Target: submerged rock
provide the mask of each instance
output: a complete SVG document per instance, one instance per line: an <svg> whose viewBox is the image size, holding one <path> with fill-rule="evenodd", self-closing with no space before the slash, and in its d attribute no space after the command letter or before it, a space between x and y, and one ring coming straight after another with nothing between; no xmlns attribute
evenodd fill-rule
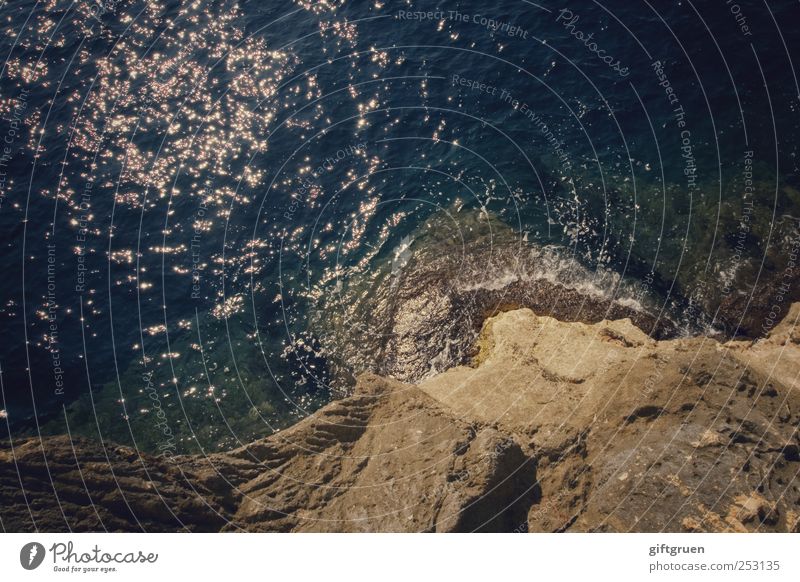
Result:
<svg viewBox="0 0 800 582"><path fill-rule="evenodd" d="M628 318L656 339L676 335L676 327L664 309L659 307L634 283L609 270L589 269L563 248L530 243L508 225L487 214L464 210L460 213L440 213L431 217L413 236L407 236L385 260L377 260L369 272L356 272L339 280L332 291L319 292L320 316L313 326L326 350L337 387L345 386L359 373L372 372L406 382L416 382L459 364L468 362L481 327L486 319L501 312L526 307L565 321L596 322L605 319Z"/></svg>
<svg viewBox="0 0 800 582"><path fill-rule="evenodd" d="M472 365L458 366L413 386L369 374L360 376L354 395L332 403L290 429L226 453L160 458L106 443L57 436L2 444L0 451L0 518L6 531L113 530L386 531L797 531L800 500L798 485L800 400L796 385L800 356L797 328L800 305L795 305L785 321L761 341L722 343L703 337L657 341L627 319L566 323L524 308L495 315L483 326Z"/></svg>

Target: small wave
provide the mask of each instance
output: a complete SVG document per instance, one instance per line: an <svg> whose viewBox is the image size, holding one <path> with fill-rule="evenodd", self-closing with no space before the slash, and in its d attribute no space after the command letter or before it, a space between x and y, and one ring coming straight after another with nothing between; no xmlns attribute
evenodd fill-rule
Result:
<svg viewBox="0 0 800 582"><path fill-rule="evenodd" d="M322 343L351 378L361 372L371 371L413 383L470 359L476 338L485 319L499 311L522 307L565 320L598 321L604 319L629 317L641 327L657 333L658 320L650 315L646 306L648 298L635 292L637 286L609 269L592 270L559 248L520 240L510 228L493 218L489 221L478 212L461 214L460 235L468 234L458 243L426 233L442 231L428 225L387 249L369 272L350 278L333 293L317 297L322 299L321 317L316 323Z"/></svg>

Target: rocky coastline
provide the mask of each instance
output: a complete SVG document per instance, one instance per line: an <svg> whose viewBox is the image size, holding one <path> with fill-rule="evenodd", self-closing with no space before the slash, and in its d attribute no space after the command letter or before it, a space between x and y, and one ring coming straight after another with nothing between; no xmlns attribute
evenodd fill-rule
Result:
<svg viewBox="0 0 800 582"><path fill-rule="evenodd" d="M655 340L626 318L588 323L562 321L524 309L499 312L483 324L472 361L411 384L372 374L360 375L352 395L331 403L289 429L231 451L206 455L156 456L108 442L59 436L0 442L0 518L5 531L343 531L412 532L745 531L800 532L800 437L800 395L796 387L800 364L800 304L794 304L784 320L759 341L720 341L702 336Z"/></svg>

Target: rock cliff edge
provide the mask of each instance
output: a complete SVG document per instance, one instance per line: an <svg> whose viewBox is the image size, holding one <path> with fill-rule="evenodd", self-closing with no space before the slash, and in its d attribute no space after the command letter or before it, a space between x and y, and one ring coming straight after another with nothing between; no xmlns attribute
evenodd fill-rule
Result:
<svg viewBox="0 0 800 582"><path fill-rule="evenodd" d="M413 386L373 375L360 376L354 395L330 404L291 428L232 451L204 456L158 457L117 445L61 436L0 443L0 516L5 531L119 530L172 531L778 531L800 531L800 395L796 386L800 369L800 304L795 304L784 321L761 341L720 343L705 336L656 342L626 319L590 324L561 322L523 309L498 314L484 324L474 365L453 368Z"/></svg>

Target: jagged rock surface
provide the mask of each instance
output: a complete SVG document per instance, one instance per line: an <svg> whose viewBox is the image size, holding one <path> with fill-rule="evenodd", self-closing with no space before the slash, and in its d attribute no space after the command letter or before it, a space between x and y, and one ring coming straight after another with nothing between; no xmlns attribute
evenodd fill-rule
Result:
<svg viewBox="0 0 800 582"><path fill-rule="evenodd" d="M506 313L490 320L483 332L478 366L454 368L420 385L463 418L494 425L513 436L526 453L537 460L542 502L531 507L528 521L531 531L581 530L641 531L769 529L788 532L796 529L800 497L798 486L798 432L800 397L795 386L800 367L800 348L795 327L800 311L796 305L783 324L765 339L755 343L733 342L723 345L704 337L655 342L626 320L609 321L591 325L563 323L522 310ZM762 507L754 518L742 504Z"/></svg>
<svg viewBox="0 0 800 582"><path fill-rule="evenodd" d="M408 531L797 531L800 526L800 396L796 387L800 364L800 305L794 305L787 318L761 341L720 343L707 337L654 341L628 320L569 324L522 309L499 314L484 325L474 365L456 367L414 386L371 375L361 376L355 395L333 403L291 428L233 451L205 456L158 458L124 447L61 436L0 444L0 518L6 531L110 530Z"/></svg>

